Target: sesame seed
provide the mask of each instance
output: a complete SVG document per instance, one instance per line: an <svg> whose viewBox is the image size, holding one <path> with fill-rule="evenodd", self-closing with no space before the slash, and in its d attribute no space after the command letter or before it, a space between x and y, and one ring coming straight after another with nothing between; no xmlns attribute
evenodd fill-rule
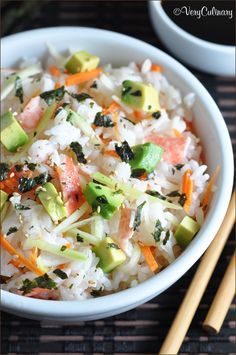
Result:
<svg viewBox="0 0 236 355"><path fill-rule="evenodd" d="M100 213L101 209L101 207L99 205L97 208L97 213Z"/></svg>
<svg viewBox="0 0 236 355"><path fill-rule="evenodd" d="M10 175L10 179L11 178L15 176L15 173L13 171Z"/></svg>

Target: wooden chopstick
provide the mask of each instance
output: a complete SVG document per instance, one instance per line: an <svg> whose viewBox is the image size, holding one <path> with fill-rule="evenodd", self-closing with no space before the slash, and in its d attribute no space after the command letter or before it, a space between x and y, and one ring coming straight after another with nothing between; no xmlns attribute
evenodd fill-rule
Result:
<svg viewBox="0 0 236 355"><path fill-rule="evenodd" d="M234 254L231 259L224 276L222 281L214 298L214 299L203 324L203 328L209 332L215 334L219 332L233 299L235 294L235 259L236 255Z"/></svg>
<svg viewBox="0 0 236 355"><path fill-rule="evenodd" d="M172 354L177 354L187 332L199 304L212 274L233 226L235 218L235 191L231 198L231 200L226 215L222 224L212 243L205 253L200 263L193 279L190 285L182 303L169 331L161 348L159 354L166 355Z"/></svg>

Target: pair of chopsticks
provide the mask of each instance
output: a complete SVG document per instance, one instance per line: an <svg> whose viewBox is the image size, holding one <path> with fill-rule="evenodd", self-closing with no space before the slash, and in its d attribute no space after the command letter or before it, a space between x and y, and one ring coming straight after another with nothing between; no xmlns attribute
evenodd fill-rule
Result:
<svg viewBox="0 0 236 355"><path fill-rule="evenodd" d="M205 253L199 265L196 273L193 279L168 333L158 355L178 354L179 350L193 318L209 281L227 240L235 221L235 191L231 198L231 200L226 215L222 224L212 243ZM224 320L235 293L235 254L234 254L227 269L223 279L214 299L203 325L204 329L208 330L214 333L219 331Z"/></svg>

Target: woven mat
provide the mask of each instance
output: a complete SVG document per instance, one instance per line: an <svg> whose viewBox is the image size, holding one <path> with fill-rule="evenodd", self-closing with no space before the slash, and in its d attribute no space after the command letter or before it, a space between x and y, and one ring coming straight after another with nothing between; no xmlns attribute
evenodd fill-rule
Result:
<svg viewBox="0 0 236 355"><path fill-rule="evenodd" d="M135 354L153 354L157 353L172 322L196 269L196 264L190 271L168 290L151 301L129 312L99 321L81 322L76 325L58 325L29 320L7 314L2 311L2 354L58 354L120 354L124 355ZM153 30L149 19L146 1L133 2L101 1L97 2L67 1L32 1L5 1L1 4L3 17L2 34L6 35L28 29L51 26L68 25L73 25L103 28L127 34L136 37L152 44L157 47L165 50ZM226 246L192 323L189 331L181 348L180 354L235 354L235 305L232 305L219 335L210 336L202 330L201 324L204 319L235 247L233 233ZM236 116L235 112L236 106L234 81L227 78L207 75L196 71L190 68L208 90L219 106L228 127L234 147L236 143Z"/></svg>

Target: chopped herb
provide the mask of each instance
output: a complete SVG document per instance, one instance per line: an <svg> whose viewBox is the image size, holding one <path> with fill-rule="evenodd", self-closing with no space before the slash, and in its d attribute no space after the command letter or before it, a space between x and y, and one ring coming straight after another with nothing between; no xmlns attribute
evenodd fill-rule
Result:
<svg viewBox="0 0 236 355"><path fill-rule="evenodd" d="M155 111L157 112L152 113L152 117L155 119L159 119L161 116L161 112L159 111Z"/></svg>
<svg viewBox="0 0 236 355"><path fill-rule="evenodd" d="M185 165L183 164L179 164L175 165L175 167L177 170L181 170L181 168Z"/></svg>
<svg viewBox="0 0 236 355"><path fill-rule="evenodd" d="M30 208L19 203L15 203L14 207L15 207L16 210L30 210Z"/></svg>
<svg viewBox="0 0 236 355"><path fill-rule="evenodd" d="M67 91L68 94L79 102L81 102L87 99L92 99L92 98L89 94L85 93L75 94L77 93L71 93Z"/></svg>
<svg viewBox="0 0 236 355"><path fill-rule="evenodd" d="M160 240L161 234L163 230L160 220L158 219L156 222L155 226L154 231L152 234L154 238L155 242L159 242Z"/></svg>
<svg viewBox="0 0 236 355"><path fill-rule="evenodd" d="M27 163L27 166L30 171L34 171L37 165L38 164L32 163Z"/></svg>
<svg viewBox="0 0 236 355"><path fill-rule="evenodd" d="M42 185L51 180L53 178L47 173L43 173L45 174L40 174L40 175L33 178L20 177L19 180L18 190L22 193L24 193L30 191L37 185Z"/></svg>
<svg viewBox="0 0 236 355"><path fill-rule="evenodd" d="M106 247L107 249L112 248L119 250L121 248L115 243L108 243Z"/></svg>
<svg viewBox="0 0 236 355"><path fill-rule="evenodd" d="M17 172L21 172L23 169L23 165L17 164L15 165L15 169Z"/></svg>
<svg viewBox="0 0 236 355"><path fill-rule="evenodd" d="M7 179L9 170L10 170L10 166L6 163L0 163L0 181L3 181Z"/></svg>
<svg viewBox="0 0 236 355"><path fill-rule="evenodd" d="M87 161L84 156L82 149L82 146L77 142L73 142L70 144L70 148L72 149L76 156L79 163L86 164L87 162Z"/></svg>
<svg viewBox="0 0 236 355"><path fill-rule="evenodd" d="M130 93L130 95L140 97L142 96L142 94L141 90L137 90L137 91Z"/></svg>
<svg viewBox="0 0 236 355"><path fill-rule="evenodd" d="M108 202L108 201L105 195L101 195L97 197L96 200L101 204L107 204Z"/></svg>
<svg viewBox="0 0 236 355"><path fill-rule="evenodd" d="M109 116L105 115L104 115L100 112L98 112L95 117L95 118L94 122L93 122L95 126L102 127L114 127L114 123L113 122L110 118Z"/></svg>
<svg viewBox="0 0 236 355"><path fill-rule="evenodd" d="M63 280L68 278L67 274L63 271L60 269L55 269L53 272L53 273Z"/></svg>
<svg viewBox="0 0 236 355"><path fill-rule="evenodd" d="M68 246L64 245L60 248L60 252L61 250L62 252L66 250L68 248L66 247Z"/></svg>
<svg viewBox="0 0 236 355"><path fill-rule="evenodd" d="M101 186L95 186L96 189L101 190L102 189Z"/></svg>
<svg viewBox="0 0 236 355"><path fill-rule="evenodd" d="M7 236L18 231L18 228L14 226L15 227L10 227L7 233L6 234Z"/></svg>
<svg viewBox="0 0 236 355"><path fill-rule="evenodd" d="M34 178L32 178L20 177L19 180L18 190L22 193L24 193L32 190L36 185Z"/></svg>
<svg viewBox="0 0 236 355"><path fill-rule="evenodd" d="M139 225L140 227L141 221L141 216L142 210L146 202L145 200L144 202L140 204L137 208L134 221L133 228L134 231L138 230Z"/></svg>
<svg viewBox="0 0 236 355"><path fill-rule="evenodd" d="M144 175L146 171L145 169L134 169L133 171L132 169L131 176L133 178L138 178Z"/></svg>
<svg viewBox="0 0 236 355"><path fill-rule="evenodd" d="M125 87L127 88L123 87L122 92L122 96L124 96L130 92L131 89L132 91L132 87Z"/></svg>
<svg viewBox="0 0 236 355"><path fill-rule="evenodd" d="M175 172L175 169L173 168L171 168L172 173L174 176Z"/></svg>
<svg viewBox="0 0 236 355"><path fill-rule="evenodd" d="M78 232L76 236L77 242L83 242L84 240L80 235Z"/></svg>
<svg viewBox="0 0 236 355"><path fill-rule="evenodd" d="M168 197L179 197L182 195L176 190L174 191L173 191L167 194Z"/></svg>
<svg viewBox="0 0 236 355"><path fill-rule="evenodd" d="M89 105L90 108L92 109L94 106L94 102L90 102Z"/></svg>
<svg viewBox="0 0 236 355"><path fill-rule="evenodd" d="M151 110L152 106L150 105L148 105L148 109Z"/></svg>
<svg viewBox="0 0 236 355"><path fill-rule="evenodd" d="M125 141L121 143L121 146L118 146L118 144L115 144L115 149L117 154L120 156L121 160L127 163L132 159L134 158L134 154L129 145L127 141Z"/></svg>
<svg viewBox="0 0 236 355"><path fill-rule="evenodd" d="M166 200L166 197L161 194L157 191L147 190L146 193L154 197L156 197L162 200Z"/></svg>
<svg viewBox="0 0 236 355"><path fill-rule="evenodd" d="M95 80L90 87L91 88L97 89L97 82Z"/></svg>
<svg viewBox="0 0 236 355"><path fill-rule="evenodd" d="M185 193L184 193L182 194L181 194L179 199L178 202L182 207L183 207L186 201L187 197Z"/></svg>
<svg viewBox="0 0 236 355"><path fill-rule="evenodd" d="M27 279L23 280L23 286L19 289L24 292L23 293L24 295L30 293L34 288L38 287L48 289L56 289L57 287L57 286L56 282L51 279L47 274L45 274L43 275L38 277L32 280Z"/></svg>
<svg viewBox="0 0 236 355"><path fill-rule="evenodd" d="M56 101L61 101L63 98L65 93L65 89L64 86L63 86L54 90L46 91L41 94L40 93L40 97L48 104L46 105L50 106L55 98Z"/></svg>
<svg viewBox="0 0 236 355"><path fill-rule="evenodd" d="M46 183L47 182L51 181L52 179L51 175L48 173L44 173L40 174L41 175L35 177L34 179L36 183L36 185L42 185Z"/></svg>
<svg viewBox="0 0 236 355"><path fill-rule="evenodd" d="M21 104L22 104L24 100L23 99L23 94L24 96L22 84L21 80L19 76L16 76L15 82L14 87L15 85L15 96L19 98Z"/></svg>
<svg viewBox="0 0 236 355"><path fill-rule="evenodd" d="M72 283L69 287L69 289L72 289L73 285Z"/></svg>
<svg viewBox="0 0 236 355"><path fill-rule="evenodd" d="M163 240L163 245L167 245L166 244L170 237L170 232L169 229L166 233L165 238Z"/></svg>

